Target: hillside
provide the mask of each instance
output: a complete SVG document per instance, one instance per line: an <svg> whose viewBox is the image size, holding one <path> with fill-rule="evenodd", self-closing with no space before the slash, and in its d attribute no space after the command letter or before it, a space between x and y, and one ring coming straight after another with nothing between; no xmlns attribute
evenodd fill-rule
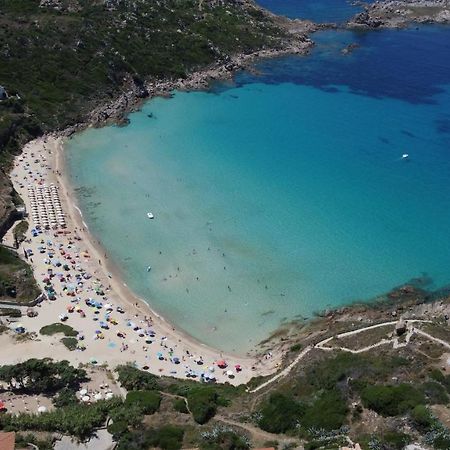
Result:
<svg viewBox="0 0 450 450"><path fill-rule="evenodd" d="M251 53L263 49L283 48L288 41L305 39L301 32L294 37L280 26L278 20L250 3L241 1L141 0L3 0L0 4L0 165L0 238L15 220L15 195L7 176L13 157L27 141L46 132L64 129L75 124L90 122L92 112L128 93L125 103L121 105L119 113L123 115L131 106L149 95L146 85L149 81L165 81L185 78L190 74L214 64L227 64L232 56ZM107 119L109 114L100 114L96 121Z"/></svg>

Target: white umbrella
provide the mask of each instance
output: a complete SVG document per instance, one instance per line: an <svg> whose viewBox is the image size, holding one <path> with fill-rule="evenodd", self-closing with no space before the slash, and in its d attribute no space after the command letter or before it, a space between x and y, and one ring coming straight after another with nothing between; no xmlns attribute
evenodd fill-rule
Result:
<svg viewBox="0 0 450 450"><path fill-rule="evenodd" d="M84 402L86 402L90 401L90 397L88 395L84 395L86 396L83 396L81 400Z"/></svg>
<svg viewBox="0 0 450 450"><path fill-rule="evenodd" d="M234 375L233 371L229 370L226 372L227 377L228 375L229 377Z"/></svg>
<svg viewBox="0 0 450 450"><path fill-rule="evenodd" d="M101 393L97 393L96 395L95 393L94 399L97 400L97 401L102 399L103 397Z"/></svg>
<svg viewBox="0 0 450 450"><path fill-rule="evenodd" d="M37 411L39 412L37 413L42 413L47 412L47 408L44 406L39 406Z"/></svg>
<svg viewBox="0 0 450 450"><path fill-rule="evenodd" d="M79 392L79 393L81 396L85 396L87 393L88 392L87 389L81 389Z"/></svg>
<svg viewBox="0 0 450 450"><path fill-rule="evenodd" d="M113 398L114 396L115 395L111 392L107 392L109 393L106 393L105 398L107 400L109 400Z"/></svg>

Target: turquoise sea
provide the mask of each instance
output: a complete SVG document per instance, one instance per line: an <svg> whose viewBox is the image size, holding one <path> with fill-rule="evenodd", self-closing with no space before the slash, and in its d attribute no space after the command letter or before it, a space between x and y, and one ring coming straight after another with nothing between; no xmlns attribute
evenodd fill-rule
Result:
<svg viewBox="0 0 450 450"><path fill-rule="evenodd" d="M173 98L148 101L141 111L130 115L130 125L88 130L73 137L67 145L67 164L87 224L122 271L128 286L175 324L199 339L222 349L244 353L287 320L306 317L325 308L374 298L412 279L429 290L446 286L450 278L450 28L424 27L398 31L387 30L369 33L329 32L313 35L318 45L310 57L289 57L258 62L259 76L241 72L232 83L215 83L208 92L175 92ZM339 51L353 41L361 45L351 55L343 56ZM156 215L154 220L147 219L147 210ZM409 160L401 160L404 153L409 153Z"/></svg>

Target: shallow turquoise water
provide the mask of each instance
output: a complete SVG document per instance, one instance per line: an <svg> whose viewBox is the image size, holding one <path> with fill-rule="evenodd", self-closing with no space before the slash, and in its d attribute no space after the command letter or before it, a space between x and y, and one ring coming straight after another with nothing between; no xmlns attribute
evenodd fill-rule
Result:
<svg viewBox="0 0 450 450"><path fill-rule="evenodd" d="M429 289L443 286L450 280L450 246L447 233L450 228L450 63L442 56L447 54L450 30L425 28L418 31L317 35L318 48L312 57L272 60L258 64L263 76L238 75L235 85L215 85L210 92L176 93L172 99L156 99L147 103L141 112L130 115L131 125L90 130L75 136L68 145L67 161L79 198L87 223L122 270L126 281L140 296L151 301L153 307L195 337L226 350L244 352L279 326L285 318L310 317L314 311L358 300L368 300L411 279L426 276ZM364 46L346 58L338 52L343 46L355 41ZM145 215L150 210L157 216L152 222ZM401 154L410 153L410 161L401 161Z"/></svg>

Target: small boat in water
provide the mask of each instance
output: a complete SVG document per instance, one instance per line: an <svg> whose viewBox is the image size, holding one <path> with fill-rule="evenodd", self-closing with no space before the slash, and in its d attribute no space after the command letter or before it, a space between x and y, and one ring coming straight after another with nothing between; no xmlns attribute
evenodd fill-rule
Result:
<svg viewBox="0 0 450 450"><path fill-rule="evenodd" d="M149 219L154 219L154 215L150 212L149 213L148 211L147 216Z"/></svg>
<svg viewBox="0 0 450 450"><path fill-rule="evenodd" d="M409 154L406 153L402 155L402 159L408 159L409 158Z"/></svg>

